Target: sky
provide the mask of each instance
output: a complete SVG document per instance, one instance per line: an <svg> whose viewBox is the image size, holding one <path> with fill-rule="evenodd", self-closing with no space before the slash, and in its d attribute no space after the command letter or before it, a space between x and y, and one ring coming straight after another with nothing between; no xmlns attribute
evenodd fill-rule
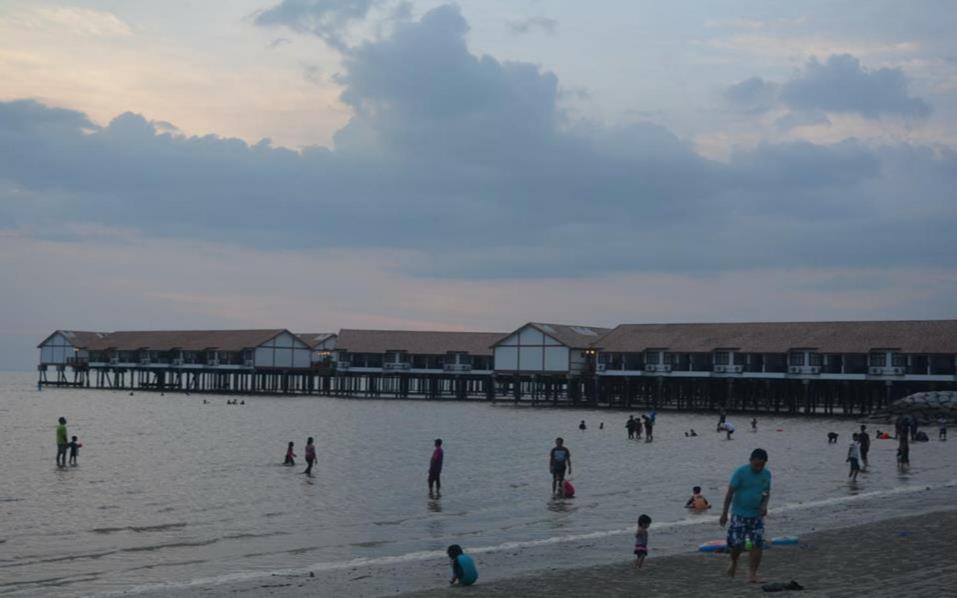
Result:
<svg viewBox="0 0 957 598"><path fill-rule="evenodd" d="M283 328L313 332L350 327L509 331L530 320L608 326L638 322L957 318L957 9L950 0L803 0L705 0L572 2L563 0L224 0L155 2L6 0L0 12L0 369L32 369L37 344L55 329Z"/></svg>

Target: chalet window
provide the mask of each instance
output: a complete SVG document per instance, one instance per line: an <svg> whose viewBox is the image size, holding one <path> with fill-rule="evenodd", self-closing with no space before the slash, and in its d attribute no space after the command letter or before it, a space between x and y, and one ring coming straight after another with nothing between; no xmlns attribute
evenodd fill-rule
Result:
<svg viewBox="0 0 957 598"><path fill-rule="evenodd" d="M659 365L659 352L655 351L648 351L645 355L645 363L649 365Z"/></svg>
<svg viewBox="0 0 957 598"><path fill-rule="evenodd" d="M819 353L813 352L809 354L809 365L814 366L823 366L823 356Z"/></svg>
<svg viewBox="0 0 957 598"><path fill-rule="evenodd" d="M892 366L897 367L907 367L907 357L905 354L897 353L892 353Z"/></svg>
<svg viewBox="0 0 957 598"><path fill-rule="evenodd" d="M729 352L725 351L718 351L714 353L714 365L729 365L730 361L730 356Z"/></svg>
<svg viewBox="0 0 957 598"><path fill-rule="evenodd" d="M881 352L879 353L871 353L869 357L869 365L872 367L886 367L886 357L885 353Z"/></svg>
<svg viewBox="0 0 957 598"><path fill-rule="evenodd" d="M804 352L791 352L789 355L789 366L805 366L805 357Z"/></svg>

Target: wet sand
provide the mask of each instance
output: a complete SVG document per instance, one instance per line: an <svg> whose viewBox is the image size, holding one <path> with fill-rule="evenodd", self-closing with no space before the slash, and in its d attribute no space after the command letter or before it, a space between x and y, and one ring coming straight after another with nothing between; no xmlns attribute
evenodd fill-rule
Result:
<svg viewBox="0 0 957 598"><path fill-rule="evenodd" d="M760 573L765 582L797 580L805 589L800 596L846 596L855 593L871 596L941 597L957 595L957 560L954 556L954 540L957 536L957 509L953 509L857 526L818 532L802 536L800 545L775 547L765 551ZM766 595L759 586L746 582L746 556L742 557L737 578L730 579L724 575L729 560L726 555L697 553L655 558L652 551L641 570L636 570L630 562L577 569L544 570L525 576L481 582L469 588L441 586L429 590L403 593L397 590L390 594L408 598L433 598L453 596L484 597L551 597L558 595L612 597L625 596L729 596ZM293 598L324 595L324 583L318 579L305 576L276 576L270 580L194 589L176 596ZM386 574L401 576L401 570L393 569ZM651 544L653 552L655 529L651 528ZM396 586L401 586L401 577L396 577Z"/></svg>
<svg viewBox="0 0 957 598"><path fill-rule="evenodd" d="M957 509L925 515L888 520L873 524L820 532L806 536L798 546L777 546L765 551L760 572L765 581L798 581L806 589L796 595L846 596L856 593L871 596L937 597L957 594L957 560L953 553L953 540L957 531ZM403 595L418 598L458 595L551 597L558 594L600 596L724 596L765 595L761 588L746 582L746 557L742 557L737 577L733 580L724 575L730 558L725 555L697 553L656 559L648 557L643 568L637 571L630 563L575 570L565 570L493 582L454 593L449 588Z"/></svg>

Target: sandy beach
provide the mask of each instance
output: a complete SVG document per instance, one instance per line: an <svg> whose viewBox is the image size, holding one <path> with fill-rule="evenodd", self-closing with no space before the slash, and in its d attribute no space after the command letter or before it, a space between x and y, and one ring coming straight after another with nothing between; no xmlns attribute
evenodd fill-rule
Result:
<svg viewBox="0 0 957 598"><path fill-rule="evenodd" d="M765 552L760 574L766 582L796 580L806 589L798 595L813 596L845 596L855 593L871 596L939 597L957 595L957 559L953 559L953 539L957 530L957 509L953 509L804 535L797 546L774 547ZM559 594L606 597L631 596L731 596L766 595L759 586L748 584L742 572L733 580L724 575L728 562L727 555L696 553L655 558L652 553L641 570L635 570L630 562L583 568L544 570L528 575L480 583L468 588L441 586L430 590L390 594L410 598L433 598L455 596L484 597L551 597ZM326 595L327 587L318 579L305 576L277 576L267 580L194 589L174 595L206 598L267 596L273 598L295 598ZM400 576L402 570L391 570L390 574Z"/></svg>

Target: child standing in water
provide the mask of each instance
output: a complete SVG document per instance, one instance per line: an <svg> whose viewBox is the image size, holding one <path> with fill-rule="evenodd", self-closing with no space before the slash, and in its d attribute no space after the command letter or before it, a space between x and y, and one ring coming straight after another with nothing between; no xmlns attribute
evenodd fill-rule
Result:
<svg viewBox="0 0 957 598"><path fill-rule="evenodd" d="M311 476L311 472L314 464L316 461L316 452L313 437L308 437L305 452L305 458L307 465L307 467L304 473Z"/></svg>
<svg viewBox="0 0 957 598"><path fill-rule="evenodd" d="M474 584L478 577L477 569L472 558L465 554L462 548L456 544L448 546L447 554L451 561L453 575L449 585L454 585L457 581L460 585L467 586Z"/></svg>
<svg viewBox="0 0 957 598"><path fill-rule="evenodd" d="M77 436L72 436L71 441L68 445L69 449L69 464L76 467L77 463L78 449L82 447L82 444L78 443L78 439Z"/></svg>
<svg viewBox="0 0 957 598"><path fill-rule="evenodd" d="M284 461L284 465L289 466L293 466L296 464L294 459L296 456L294 452L294 442L290 441L288 444L287 450Z"/></svg>
<svg viewBox="0 0 957 598"><path fill-rule="evenodd" d="M651 518L643 513L638 519L638 526L635 535L635 544L634 553L636 557L634 567L641 568L648 551L648 529L651 523Z"/></svg>
<svg viewBox="0 0 957 598"><path fill-rule="evenodd" d="M860 446L858 439L858 434L854 433L849 447L846 461L850 463L850 469L848 477L852 479L850 480L855 482L860 471L860 461L861 457Z"/></svg>

